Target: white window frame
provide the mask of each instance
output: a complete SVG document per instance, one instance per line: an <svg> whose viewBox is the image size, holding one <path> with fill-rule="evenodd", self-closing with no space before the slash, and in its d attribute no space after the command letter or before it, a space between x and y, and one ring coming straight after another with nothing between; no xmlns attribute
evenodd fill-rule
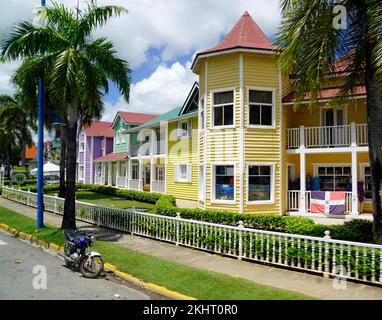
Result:
<svg viewBox="0 0 382 320"><path fill-rule="evenodd" d="M183 120L185 121L181 121L177 122L177 139L185 139L190 138L191 134L192 122L189 120ZM183 124L186 124L187 128L187 130L184 130L182 127Z"/></svg>
<svg viewBox="0 0 382 320"><path fill-rule="evenodd" d="M116 133L116 144L120 144L121 140L121 133L122 132L118 131Z"/></svg>
<svg viewBox="0 0 382 320"><path fill-rule="evenodd" d="M370 163L359 163L360 172L359 177L360 175L360 180L364 182L364 186L365 196L364 202L372 202L372 198L366 198L366 188L365 173L365 169L366 167L370 167Z"/></svg>
<svg viewBox="0 0 382 320"><path fill-rule="evenodd" d="M103 137L101 141L101 150L104 151L105 150L106 142L106 137Z"/></svg>
<svg viewBox="0 0 382 320"><path fill-rule="evenodd" d="M121 143L126 143L126 132L124 128L121 133Z"/></svg>
<svg viewBox="0 0 382 320"><path fill-rule="evenodd" d="M342 125L347 125L348 123L348 113L347 106L345 105L341 105L337 106L325 106L321 108L320 109L319 116L320 114L320 126L324 126L324 110L327 109L334 109L334 111L341 110L343 110L344 120L344 124ZM335 116L336 118L336 115ZM337 120L336 121L337 123Z"/></svg>
<svg viewBox="0 0 382 320"><path fill-rule="evenodd" d="M139 180L139 163L132 163L131 166L131 180ZM134 171L136 174L136 178L134 178ZM136 169L136 173L135 171Z"/></svg>
<svg viewBox="0 0 382 320"><path fill-rule="evenodd" d="M313 163L313 171L314 177L317 176L318 176L318 168L321 167L350 167L351 169L352 164L350 163ZM334 170L334 176L336 175ZM352 174L350 172L350 178ZM345 192L347 192L346 190Z"/></svg>
<svg viewBox="0 0 382 320"><path fill-rule="evenodd" d="M79 180L84 180L85 178L85 166L83 165L79 165L79 170L78 177L79 175ZM82 172L81 170L82 167Z"/></svg>
<svg viewBox="0 0 382 320"><path fill-rule="evenodd" d="M222 204L236 204L236 190L237 186L236 185L237 181L236 176L236 164L231 162L232 163L212 163L211 166L212 179L211 188L211 203ZM234 170L234 199L232 200L222 200L216 199L215 189L216 181L216 166L233 166Z"/></svg>
<svg viewBox="0 0 382 320"><path fill-rule="evenodd" d="M189 163L177 163L179 164L174 164L174 182L185 183L191 183L192 181L192 165ZM181 177L181 166L186 166L186 177L184 178Z"/></svg>
<svg viewBox="0 0 382 320"><path fill-rule="evenodd" d="M236 127L236 114L235 110L236 94L236 88L234 87L230 87L228 88L223 88L212 90L210 92L211 109L210 116L210 128L213 129L232 129ZM227 91L232 91L233 93L233 124L231 125L227 125L215 126L214 123L214 108L220 106L231 105L229 104L214 105L214 94L217 93L225 92Z"/></svg>
<svg viewBox="0 0 382 320"><path fill-rule="evenodd" d="M79 152L84 152L85 150L85 141L80 141L79 144Z"/></svg>
<svg viewBox="0 0 382 320"><path fill-rule="evenodd" d="M250 128L273 129L277 128L276 127L276 88L270 87L249 86L247 88L247 122L247 127ZM272 92L272 125L262 125L250 124L250 105L251 103L249 99L249 91L253 91L251 90L258 91L265 91Z"/></svg>
<svg viewBox="0 0 382 320"><path fill-rule="evenodd" d="M203 201L204 201L205 180L204 177L205 174L204 169L204 165L199 165L198 168L198 200Z"/></svg>
<svg viewBox="0 0 382 320"><path fill-rule="evenodd" d="M275 203L275 182L276 184L275 177L275 162L248 162L247 164L246 162L247 169L246 167L247 180L246 178L247 183L246 190L246 203L250 205L276 204ZM250 201L249 198L249 167L251 166L269 166L271 169L271 175L270 179L271 183L270 194L270 200L256 200Z"/></svg>
<svg viewBox="0 0 382 320"><path fill-rule="evenodd" d="M205 133L206 125L206 94L204 94L199 100L199 107L198 118L198 122L199 134L201 134L201 135Z"/></svg>
<svg viewBox="0 0 382 320"><path fill-rule="evenodd" d="M153 180L158 181L165 181L165 170L164 165L156 165L155 168L155 179ZM159 179L160 176L162 176L162 179ZM161 170L161 174L160 172Z"/></svg>

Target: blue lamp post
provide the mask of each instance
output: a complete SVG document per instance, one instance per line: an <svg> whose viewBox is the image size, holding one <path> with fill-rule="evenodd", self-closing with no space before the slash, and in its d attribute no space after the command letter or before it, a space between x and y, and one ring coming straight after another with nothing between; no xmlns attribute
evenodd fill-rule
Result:
<svg viewBox="0 0 382 320"><path fill-rule="evenodd" d="M43 202L43 177L44 179L43 170L43 162L44 140L44 120L43 122L44 114L44 86L43 79L39 79L38 84L38 160L37 183L37 229L42 228L44 223L43 220L44 203ZM41 0L41 6L43 7L46 5L45 0Z"/></svg>

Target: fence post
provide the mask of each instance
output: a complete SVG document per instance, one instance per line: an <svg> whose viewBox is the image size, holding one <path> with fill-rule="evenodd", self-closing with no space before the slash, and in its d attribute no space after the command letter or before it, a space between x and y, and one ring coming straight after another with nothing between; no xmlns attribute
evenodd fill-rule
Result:
<svg viewBox="0 0 382 320"><path fill-rule="evenodd" d="M57 193L54 198L54 214L56 214L57 210Z"/></svg>
<svg viewBox="0 0 382 320"><path fill-rule="evenodd" d="M325 236L323 237L325 242L325 246L324 263L324 272L323 276L328 279L330 271L329 266L329 240L331 239L330 234L330 230L329 232L328 230L324 232Z"/></svg>
<svg viewBox="0 0 382 320"><path fill-rule="evenodd" d="M175 243L177 247L179 244L179 223L180 225L179 221L181 218L180 214L178 211L176 214L176 220L177 218L176 225L176 243Z"/></svg>
<svg viewBox="0 0 382 320"><path fill-rule="evenodd" d="M29 201L30 189L28 189L27 194L27 206L29 206Z"/></svg>
<svg viewBox="0 0 382 320"><path fill-rule="evenodd" d="M242 229L244 228L244 224L243 221L239 221L238 223L239 233L239 245L238 260L242 260L243 252L243 234Z"/></svg>

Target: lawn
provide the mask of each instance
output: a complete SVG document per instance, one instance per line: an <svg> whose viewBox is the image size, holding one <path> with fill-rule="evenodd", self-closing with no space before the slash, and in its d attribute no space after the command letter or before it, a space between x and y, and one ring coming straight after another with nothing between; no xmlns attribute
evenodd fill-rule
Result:
<svg viewBox="0 0 382 320"><path fill-rule="evenodd" d="M121 271L127 272L144 281L153 283L181 293L201 299L228 299L237 300L241 299L260 300L289 300L312 299L311 297L306 296L293 292L259 284L239 278L229 276L219 273L207 271L151 256L135 251L126 248L119 245L103 241L97 241L94 246L94 250L98 251L103 254L105 261L115 265ZM0 206L0 223L5 223L23 232L32 233L35 229L35 220ZM38 234L39 238L61 244L65 242L61 230L50 226L45 226Z"/></svg>
<svg viewBox="0 0 382 320"><path fill-rule="evenodd" d="M76 200L80 201L107 206L115 208L125 209L133 207L138 208L144 208L149 209L145 212L154 213L156 212L156 205L152 204L119 198L90 191L76 191Z"/></svg>

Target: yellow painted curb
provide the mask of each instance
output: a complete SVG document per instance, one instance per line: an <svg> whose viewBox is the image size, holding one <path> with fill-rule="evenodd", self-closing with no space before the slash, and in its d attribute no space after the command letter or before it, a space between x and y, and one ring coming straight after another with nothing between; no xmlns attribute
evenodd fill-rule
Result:
<svg viewBox="0 0 382 320"><path fill-rule="evenodd" d="M149 283L145 282L134 276L120 271L116 269L113 273L118 276L137 285L138 285L162 295L178 300L197 300L196 298L185 295L168 289L162 286L157 285L152 283Z"/></svg>
<svg viewBox="0 0 382 320"><path fill-rule="evenodd" d="M134 276L130 274L125 273L118 270L117 267L109 263L104 263L104 269L112 272L116 275L122 278L135 284L143 287L157 293L165 296L171 298L178 300L197 300L196 298L185 295L168 289L162 286L157 285L152 283L145 282ZM41 246L45 246L48 248L52 248L58 251L64 251L64 247L54 243L49 243L38 239L31 234L20 232L16 229L9 226L5 224L0 224L0 228L7 230L12 233L18 234L22 238L27 238Z"/></svg>
<svg viewBox="0 0 382 320"><path fill-rule="evenodd" d="M57 250L58 252L60 248L60 246L54 243L50 243L50 247Z"/></svg>

